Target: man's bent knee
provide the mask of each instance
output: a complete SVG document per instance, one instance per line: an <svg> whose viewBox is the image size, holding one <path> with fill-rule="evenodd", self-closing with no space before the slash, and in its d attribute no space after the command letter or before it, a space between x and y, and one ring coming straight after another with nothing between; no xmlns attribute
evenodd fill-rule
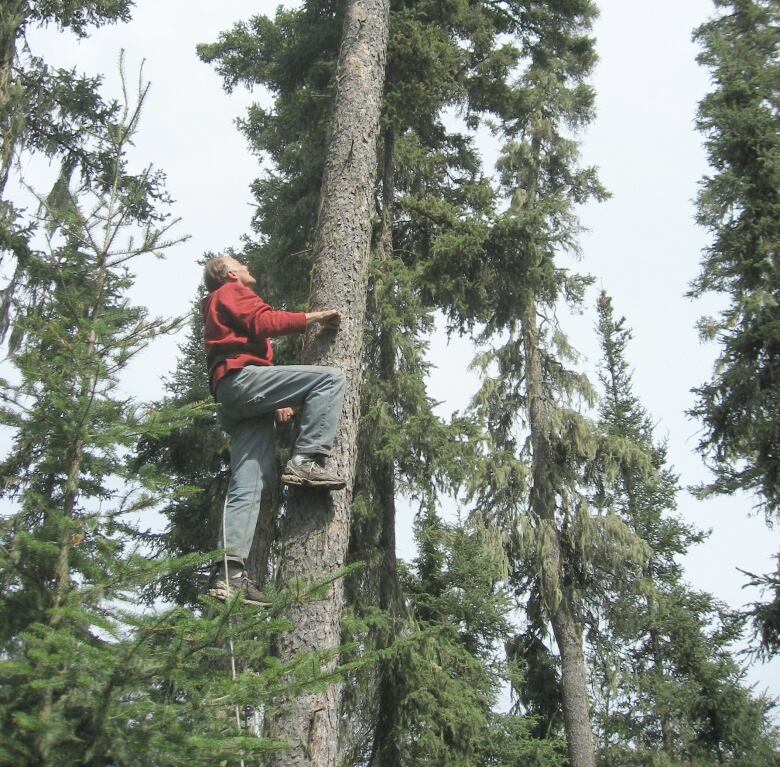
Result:
<svg viewBox="0 0 780 767"><path fill-rule="evenodd" d="M327 373L337 386L344 386L346 381L346 377L343 371L339 368L334 367L330 366L323 367L323 372Z"/></svg>

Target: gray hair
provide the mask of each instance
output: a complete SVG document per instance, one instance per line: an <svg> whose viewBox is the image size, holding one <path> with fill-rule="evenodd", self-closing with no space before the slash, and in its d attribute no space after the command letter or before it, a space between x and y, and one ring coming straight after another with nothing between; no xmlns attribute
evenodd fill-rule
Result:
<svg viewBox="0 0 780 767"><path fill-rule="evenodd" d="M228 256L224 255L220 255L209 260L204 266L203 281L208 292L212 292L217 289L226 282L229 266L227 262Z"/></svg>

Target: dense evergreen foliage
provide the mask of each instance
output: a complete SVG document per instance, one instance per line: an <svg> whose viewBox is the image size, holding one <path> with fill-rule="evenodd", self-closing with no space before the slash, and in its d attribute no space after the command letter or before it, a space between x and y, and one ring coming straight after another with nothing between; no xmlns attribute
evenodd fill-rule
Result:
<svg viewBox="0 0 780 767"><path fill-rule="evenodd" d="M780 43L780 10L772 0L716 1L717 15L697 30L695 38L703 48L698 60L710 71L713 89L699 104L698 126L703 135L713 173L703 179L698 199L698 222L708 230L712 239L704 254L701 272L690 289L693 296L714 292L725 297L726 307L716 316L700 320L702 338L718 341L719 353L712 378L697 390L698 400L691 413L702 420L704 431L699 447L715 476L702 490L702 494L752 492L755 504L772 520L780 507L780 415L777 379L779 346L777 293L780 277L777 261L780 182L780 113L777 100L778 50ZM752 584L769 590L773 600L753 605L752 612L764 652L774 655L780 647L780 607L777 574L751 576Z"/></svg>
<svg viewBox="0 0 780 767"><path fill-rule="evenodd" d="M99 80L52 67L22 43L26 29L52 24L87 41L91 28L129 19L132 0L9 1L0 10L0 250L16 270L0 302L15 315L0 417L14 441L0 468L0 617L0 765L297 764L354 767L629 767L768 767L780 763L773 701L752 692L736 654L746 619L684 581L683 556L706 538L676 512L679 481L633 387L627 327L603 292L599 298L600 389L587 380L557 318L582 311L593 279L570 269L579 252L578 205L607 197L594 169L580 163L578 137L594 118L595 4L589 0L396 0L392 3L374 183L363 190L373 209L360 222L371 234L362 351L351 369L361 381L348 553L320 582L279 589L284 527L306 506L277 487L264 495L249 570L274 601L267 612L201 597L229 475L227 440L218 428L204 365L198 295L189 319L157 319L128 302L134 259L160 254L175 243L161 173L132 169L130 148L141 110L102 97ZM699 389L695 413L706 426L700 447L716 475L702 493L752 491L770 519L777 511L774 359L778 8L775 0L715 0L717 15L695 33L714 85L698 111L713 171L700 187L699 220L713 235L692 293L720 292L730 301L720 316L702 321L702 333L721 345L714 378ZM324 208L338 197L325 180L339 137L333 124L346 5L334 0L307 0L272 17L253 16L198 47L199 58L215 67L226 89L265 87L274 105L251 107L238 126L265 170L253 185L254 213L240 251L267 302L282 309L307 309ZM481 386L470 410L444 420L427 390L428 346L437 323L476 339ZM121 393L121 375L155 336L187 327L187 338L161 401L144 405ZM346 600L340 649L278 657L285 632L312 630L280 617L322 614L344 577ZM49 156L62 171L33 218L2 196L25 152ZM269 730L289 702L330 700L343 680L340 711L303 713L308 738L274 743ZM778 599L752 609L766 653L780 646ZM409 564L396 557L397 509L412 506L417 555ZM503 145L496 169L483 167L476 136L487 125ZM289 337L275 342L276 363L300 362L302 345ZM167 525L161 534L145 530L148 513L162 513ZM753 581L780 593L779 576L753 575ZM279 432L280 460L293 434Z"/></svg>
<svg viewBox="0 0 780 767"><path fill-rule="evenodd" d="M144 612L137 609L138 594L160 577L204 564L204 556L177 561L149 558L141 516L156 505L163 485L152 465L129 468L126 455L138 439L158 439L194 420L203 404L154 409L124 396L119 379L132 359L158 335L176 330L183 321L152 317L128 301L134 259L161 255L174 244L161 175L150 168L132 173L127 158L146 90L137 105L118 111L118 119L92 139L90 150L104 157L106 172L86 182L74 182L65 168L51 193L40 201L38 247L27 246L27 295L14 297L20 341L11 357L17 382L4 381L2 423L13 433L13 448L0 467L3 497L15 508L0 525L0 583L2 587L0 649L0 720L2 727L0 763L41 765L176 764L211 764L280 748L235 725L241 711L252 711L282 692L316 681L318 664L303 656L287 665L267 665L271 640L284 625L272 613L259 614L238 604L203 603L198 613L179 608ZM232 680L227 642L232 641L243 662L238 679Z"/></svg>
<svg viewBox="0 0 780 767"><path fill-rule="evenodd" d="M496 345L477 359L486 379L474 405L490 434L484 472L472 483L479 509L506 533L515 589L527 602L528 626L512 647L518 654L533 646L540 661L547 657L542 650L550 626L560 655L560 698L570 766L594 765L583 637L587 609L605 583L614 578L617 569L643 560L646 547L614 514L603 513L594 497L604 478L637 458L581 414L578 403L593 404L595 394L586 378L570 366L575 358L557 321L556 310L562 301L577 309L589 280L559 266L562 257L578 253L576 204L606 197L593 169L578 167L578 146L571 133L592 119L594 94L586 81L595 61L594 41L588 34L596 8L586 1L554 4L518 2L513 9L524 69L521 77L498 93L491 107L499 116L504 148L498 164L500 186L508 205L491 230L481 282L485 297L475 318L485 322L480 341Z"/></svg>
<svg viewBox="0 0 780 767"><path fill-rule="evenodd" d="M622 471L653 473L652 457L639 445L579 416L573 406L577 399L594 402L594 391L578 372L566 368L567 348L553 317L559 296L578 304L589 281L554 266L559 250L577 251L574 204L603 193L592 170L576 168L576 146L566 131L584 126L592 115L593 93L584 80L594 61L593 44L585 35L595 8L588 3L569 3L553 8L544 3L456 4L448 8L416 2L392 8L372 280L366 342L364 388L351 550L368 564L352 582L351 601L358 613L378 607L387 613L366 637L379 647L405 646L420 626L409 583L399 576L395 559L395 505L402 491L419 499L422 519L436 519L432 506L441 490L457 487L469 472L486 519L509 512L502 524L519 591L530 587L527 631L508 643L525 674L513 678L526 711L538 714L536 722L517 725L540 735L562 731L554 658L545 646L545 617L567 592L577 637L611 592L604 584L627 566L626 583L646 565L652 544L610 507L606 486ZM299 11L280 10L273 21L258 17L222 35L217 44L200 46L201 55L216 64L227 86L263 84L277 97L272 111L253 108L242 126L255 151L272 160L270 171L254 185L258 206L246 255L262 278L262 292L278 305L303 308L340 24L337 5L307 2ZM425 338L431 329L433 309L443 310L454 327L486 323L483 341L517 324L517 338L483 360L486 366L498 364L500 384L491 376L480 403L491 436L485 474L473 475L478 429L463 418L448 427L433 417L425 389ZM524 433L512 426L515 415L527 424L529 396L518 389L537 310L555 330L537 341L545 374L544 396L557 432L554 462L536 468L538 478L560 477L554 491L572 493L559 510L572 516L565 533L565 566L559 575L549 568L547 541L525 519L525 505L533 488L533 452L523 453ZM344 704L351 713L344 736L345 751L356 764L402 764L407 731L415 721L399 712L418 661L408 650L403 664L390 652L375 673L354 677ZM468 130L455 134L443 117L452 106L461 109L468 129L487 117L498 117L509 140L501 166L503 189L511 203L507 212L494 218L494 192L485 181ZM550 582L534 584L534 568L524 566L528 553ZM436 717L446 721L447 697L436 700Z"/></svg>
<svg viewBox="0 0 780 767"><path fill-rule="evenodd" d="M623 320L615 317L611 299L603 292L598 299L599 333L603 355L599 378L603 389L599 420L603 430L646 454L650 466L624 467L603 489L604 501L651 550L641 568L623 571L604 592L604 599L589 635L591 677L599 758L603 765L733 763L758 766L775 763L778 734L770 719L771 701L753 697L744 680L744 670L734 659L735 644L741 633L741 622L710 594L693 590L684 581L681 557L706 538L675 514L678 480L667 464L666 447L653 442L653 421L636 397L626 356L630 333Z"/></svg>
<svg viewBox="0 0 780 767"><path fill-rule="evenodd" d="M780 10L772 0L717 0L718 14L696 32L696 39L703 48L698 60L710 71L714 89L699 105L698 126L703 134L713 174L703 180L698 201L698 220L711 234L713 240L705 252L700 275L691 287L693 296L713 291L724 295L728 305L718 316L701 320L702 336L719 342L719 359L712 380L698 390L699 400L692 413L703 420L705 431L700 446L715 472L715 480L706 490L716 492L755 491L757 504L772 516L780 506L780 449L777 375L778 351L777 293L780 282L776 253L780 237L778 218L780 187L780 113L777 102L778 50L780 43Z"/></svg>

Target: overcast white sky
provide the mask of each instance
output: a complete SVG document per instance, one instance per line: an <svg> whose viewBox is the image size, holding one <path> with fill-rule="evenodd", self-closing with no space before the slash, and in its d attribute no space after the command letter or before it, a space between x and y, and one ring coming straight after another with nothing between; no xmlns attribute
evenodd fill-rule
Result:
<svg viewBox="0 0 780 767"><path fill-rule="evenodd" d="M707 236L692 223L697 182L708 170L694 122L695 106L708 88L707 73L697 66L690 32L712 12L710 0L657 0L653 3L601 0L601 16L595 27L601 61L593 79L598 95L598 118L583 138L583 162L597 165L613 199L584 209L583 259L578 268L598 277L590 301L603 286L613 297L617 313L625 314L636 335L629 351L637 393L658 422L657 436L668 438L670 458L686 486L706 478L706 471L694 451L698 426L684 415L694 402L689 390L707 379L716 350L700 345L694 326L698 316L714 310L715 302L693 304L683 296L694 274ZM100 30L81 42L52 30L30 34L31 49L56 65L74 66L89 74L105 74L106 95L118 96L117 59L123 47L131 79L143 59L145 74L152 84L137 142L139 162L154 164L166 171L182 233L192 237L165 260L140 265L134 299L165 315L187 313L201 275L195 260L205 251L236 245L248 229L252 202L248 186L261 170L233 123L253 100L270 103L266 93L239 91L227 97L215 73L196 58L195 44L213 41L220 31L251 13L273 14L278 3L258 0L250 4L229 0L138 0L131 24ZM761 519L750 515L751 499L734 498L697 502L682 492L679 511L701 528L713 528L711 537L687 559L689 581L736 607L758 596L741 589L744 578L736 568L760 572L772 571L778 540ZM467 342L436 334L430 356L437 366L430 379L430 392L445 413L465 407L477 381L464 370L471 353ZM162 378L174 368L176 343L165 338L137 361L127 376L127 390L146 400L162 396ZM568 321L566 327L590 370L598 359L592 312ZM780 662L751 669L750 680L780 695ZM399 520L400 555L411 557L411 516ZM30 162L27 173L44 185L47 171ZM496 149L487 139L481 150L491 163Z"/></svg>

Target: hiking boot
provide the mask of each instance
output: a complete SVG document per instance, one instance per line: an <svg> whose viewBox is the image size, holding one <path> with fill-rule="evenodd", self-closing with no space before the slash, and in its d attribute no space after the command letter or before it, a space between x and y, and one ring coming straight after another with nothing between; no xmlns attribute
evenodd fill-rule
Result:
<svg viewBox="0 0 780 767"><path fill-rule="evenodd" d="M243 574L240 574L229 578L226 582L224 575L216 580L211 588L207 592L209 596L216 598L222 601L228 601L238 592L242 593L242 602L243 604L266 608L271 606L271 602L265 594L261 591Z"/></svg>
<svg viewBox="0 0 780 767"><path fill-rule="evenodd" d="M322 466L313 458L307 457L299 463L289 460L281 476L282 483L293 486L313 487L334 490L344 489L346 482L331 471Z"/></svg>

